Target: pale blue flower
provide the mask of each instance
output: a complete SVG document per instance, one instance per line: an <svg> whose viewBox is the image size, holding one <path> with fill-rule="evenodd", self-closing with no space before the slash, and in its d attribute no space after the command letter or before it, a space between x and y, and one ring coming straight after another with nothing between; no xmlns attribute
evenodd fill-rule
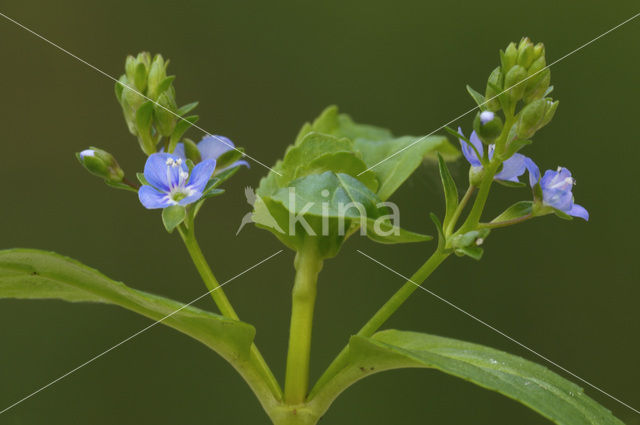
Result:
<svg viewBox="0 0 640 425"><path fill-rule="evenodd" d="M165 208L174 205L180 205L184 206L197 201L201 198L204 190L215 169L216 161L212 159L204 160L196 165L190 173L184 159L177 155L162 153L154 153L148 158L144 168L144 177L149 185L143 185L138 192L140 201L146 208L151 209Z"/></svg>
<svg viewBox="0 0 640 425"><path fill-rule="evenodd" d="M209 160L217 160L223 154L235 148L235 146L231 140L223 136L209 136L204 136L200 142L198 142L197 147L200 153L202 161ZM214 174L218 174L223 171L243 165L249 167L248 161L239 160L221 169L216 169ZM186 161L185 149L183 143L178 143L173 153Z"/></svg>
<svg viewBox="0 0 640 425"><path fill-rule="evenodd" d="M510 158L503 162L501 171L494 176L495 180L514 182L519 182L518 177L524 174L524 173L533 162L527 157L518 153L514 153ZM482 169L481 157L484 155L484 145L477 135L473 130L469 139L470 143L466 142L463 138L459 138L463 155L473 168L480 170ZM493 156L495 148L495 144L488 145L488 159L491 160ZM460 126L457 132L464 137ZM484 118L490 120L488 116Z"/></svg>
<svg viewBox="0 0 640 425"><path fill-rule="evenodd" d="M569 215L582 218L587 221L589 220L589 214L587 210L580 205L574 203L574 197L572 193L573 186L575 185L575 180L568 169L561 166L555 171L547 169L540 180L540 172L537 166L532 163L533 167L529 168L530 178L530 185L533 187L539 181L543 196L543 204L561 211Z"/></svg>

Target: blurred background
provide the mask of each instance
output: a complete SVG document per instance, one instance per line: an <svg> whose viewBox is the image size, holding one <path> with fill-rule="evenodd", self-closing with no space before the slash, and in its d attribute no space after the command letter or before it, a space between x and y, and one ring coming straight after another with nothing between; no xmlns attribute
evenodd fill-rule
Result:
<svg viewBox="0 0 640 425"><path fill-rule="evenodd" d="M125 56L145 49L170 59L179 104L199 100L200 125L211 133L225 135L266 164L275 163L302 125L333 103L359 121L388 127L398 134L427 134L475 105L464 89L467 84L483 92L487 75L498 63L498 49L527 35L546 44L549 63L639 12L637 1L481 1L252 1L5 1L0 10L114 77L123 73ZM544 168L569 167L577 179L575 199L592 213L590 223L547 217L491 234L482 262L451 257L427 282L428 288L635 407L640 406L639 329L639 264L637 257L638 162L640 147L636 129L640 91L638 80L640 22L638 18L552 67L553 96L561 101L554 122L539 133L527 152ZM131 177L143 167L145 158L127 129L110 80L6 20L0 19L2 67L0 82L2 138L0 248L31 247L55 251L77 259L130 286L188 302L205 291L177 236L163 230L159 212L142 209L135 195L108 188L81 168L72 154L92 144L112 152ZM155 327L1 416L1 424L259 424L269 422L245 383L214 352L168 328ZM116 307L48 301L0 300L0 404L3 408L148 325L148 320ZM423 423L540 424L546 420L512 400L433 370L405 370L376 375L355 385L335 402L322 424L412 424ZM403 274L412 274L435 247L433 243L385 246L355 236L344 246L340 256L325 263L319 286L312 361L314 380L355 330L404 282L354 251L360 249ZM256 184L267 171L256 163L226 184L227 194L208 202L199 218L199 240L220 281L226 280L281 248L272 234L249 225L236 238L235 231L248 207L242 187ZM283 379L294 255L288 251L228 285L227 292L243 319L257 326L257 341L278 377ZM387 325L487 344L538 362L533 355L422 291L417 292ZM443 213L442 196L436 171L426 164L392 198L401 208L404 228L432 233L428 212ZM519 199L529 199L529 191L495 187L487 217ZM640 424L640 416L589 388L586 392L629 424ZM466 184L466 162L451 166L460 185ZM471 114L455 123L470 131ZM197 306L216 309L208 297ZM188 135L197 140L202 136L193 128Z"/></svg>

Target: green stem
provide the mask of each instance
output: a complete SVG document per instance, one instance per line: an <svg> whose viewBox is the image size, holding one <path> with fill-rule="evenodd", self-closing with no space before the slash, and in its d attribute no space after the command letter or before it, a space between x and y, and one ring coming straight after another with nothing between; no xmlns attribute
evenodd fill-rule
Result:
<svg viewBox="0 0 640 425"><path fill-rule="evenodd" d="M292 295L292 302L291 319L284 394L284 402L290 404L300 404L304 402L308 390L310 354L313 318L317 286L317 278L323 263L316 251L315 241L309 237L302 248L297 254L295 261L296 275Z"/></svg>
<svg viewBox="0 0 640 425"><path fill-rule="evenodd" d="M409 297L431 274L450 254L442 250L436 250L433 254L414 274L371 318L360 330L357 334L358 336L369 337L373 335ZM348 346L346 346L338 355L319 379L313 388L308 399L311 400L331 379L335 374L343 368L348 361Z"/></svg>
<svg viewBox="0 0 640 425"><path fill-rule="evenodd" d="M509 135L510 130L515 120L512 113L505 113L505 124L501 134L495 143L496 148L492 159L485 164L483 164L484 174L480 184L478 194L471 210L465 221L457 233L463 233L475 229L478 225L487 200L494 177L502 162L498 159L503 152Z"/></svg>
<svg viewBox="0 0 640 425"><path fill-rule="evenodd" d="M191 221L188 229L181 227L178 228L181 236L194 264L222 315L238 321L239 318L222 288L215 277L204 256L194 234L193 222ZM268 365L264 359L256 345L252 343L250 354L251 363L257 368L270 389L274 397L278 400L282 398L282 391L279 384Z"/></svg>
<svg viewBox="0 0 640 425"><path fill-rule="evenodd" d="M453 231L462 212L470 199L476 188L474 185L470 185L464 195L457 207L454 213L448 226L444 231L445 236L449 236Z"/></svg>

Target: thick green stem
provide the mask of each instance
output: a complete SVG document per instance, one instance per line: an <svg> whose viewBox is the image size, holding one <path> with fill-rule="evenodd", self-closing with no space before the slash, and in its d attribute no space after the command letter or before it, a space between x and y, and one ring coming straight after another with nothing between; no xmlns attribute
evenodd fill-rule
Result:
<svg viewBox="0 0 640 425"><path fill-rule="evenodd" d="M220 285L214 275L206 260L196 239L193 230L192 222L189 229L179 228L180 234L195 266L209 291L221 314L235 320L239 320L238 316ZM260 373L270 389L274 397L278 400L282 398L282 391L278 382L255 344L251 345L251 361Z"/></svg>
<svg viewBox="0 0 640 425"><path fill-rule="evenodd" d="M309 238L303 247L297 254L295 261L296 275L292 295L292 302L291 319L284 394L284 401L288 404L299 404L304 402L308 390L310 354L313 318L317 287L317 278L323 263L316 251L314 240Z"/></svg>
<svg viewBox="0 0 640 425"><path fill-rule="evenodd" d="M431 274L450 254L438 249L420 268L371 318L360 330L356 335L367 337L372 336L408 298ZM312 390L309 396L310 401L336 373L344 367L348 360L348 345L338 355L319 379Z"/></svg>

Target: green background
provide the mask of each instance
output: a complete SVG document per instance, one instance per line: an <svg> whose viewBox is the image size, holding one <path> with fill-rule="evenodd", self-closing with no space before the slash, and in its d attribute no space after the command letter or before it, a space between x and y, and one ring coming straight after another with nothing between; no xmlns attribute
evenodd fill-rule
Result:
<svg viewBox="0 0 640 425"><path fill-rule="evenodd" d="M274 1L130 1L86 2L63 0L54 2L4 1L0 10L111 75L122 74L125 55L147 49L170 58L180 104L200 99L201 127L229 137L267 165L279 158L304 121L314 118L326 105L335 103L359 121L388 127L398 134L426 134L474 106L464 88L467 83L482 91L489 71L498 64L498 49L526 34L546 44L550 63L638 12L638 1L479 1ZM554 96L562 101L555 119L526 151L544 168L569 167L577 178L576 199L592 213L590 223L547 217L490 235L482 262L452 257L428 280L428 288L635 407L640 407L638 325L639 269L637 257L638 161L638 82L640 18L611 33L551 68ZM129 175L143 167L144 157L126 128L113 93L112 81L0 17L2 155L0 161L0 248L33 247L52 250L78 259L131 286L187 302L205 291L177 236L164 232L158 212L144 210L133 194L109 189L79 167L72 153L93 144L113 152ZM167 328L156 327L0 416L0 424L261 424L268 420L246 386L230 367L205 347ZM146 326L148 320L114 307L46 301L1 300L0 305L0 410ZM355 385L335 402L322 424L514 424L540 424L545 420L513 401L435 371L407 370L377 375ZM327 262L320 278L311 372L315 378L347 339L403 281L354 251L358 248L404 274L411 274L433 249L433 243L385 247L355 237L344 246L340 256ZM248 210L242 187L255 184L267 171L255 163L227 184L228 193L208 203L199 217L200 242L222 282L281 248L271 234L251 226L234 236L241 218ZM227 292L243 319L258 327L257 341L280 379L284 373L293 255L288 251L230 284ZM418 330L494 346L536 361L533 355L422 291L416 293L388 325L395 328ZM436 171L424 165L393 198L402 210L402 227L432 233L428 212L443 213L442 196ZM590 388L586 391L628 424L640 424L640 416ZM497 186L492 195L489 214L530 194ZM460 186L466 181L466 164L462 160L452 167ZM453 124L470 129L471 114ZM208 298L197 305L215 308Z"/></svg>

